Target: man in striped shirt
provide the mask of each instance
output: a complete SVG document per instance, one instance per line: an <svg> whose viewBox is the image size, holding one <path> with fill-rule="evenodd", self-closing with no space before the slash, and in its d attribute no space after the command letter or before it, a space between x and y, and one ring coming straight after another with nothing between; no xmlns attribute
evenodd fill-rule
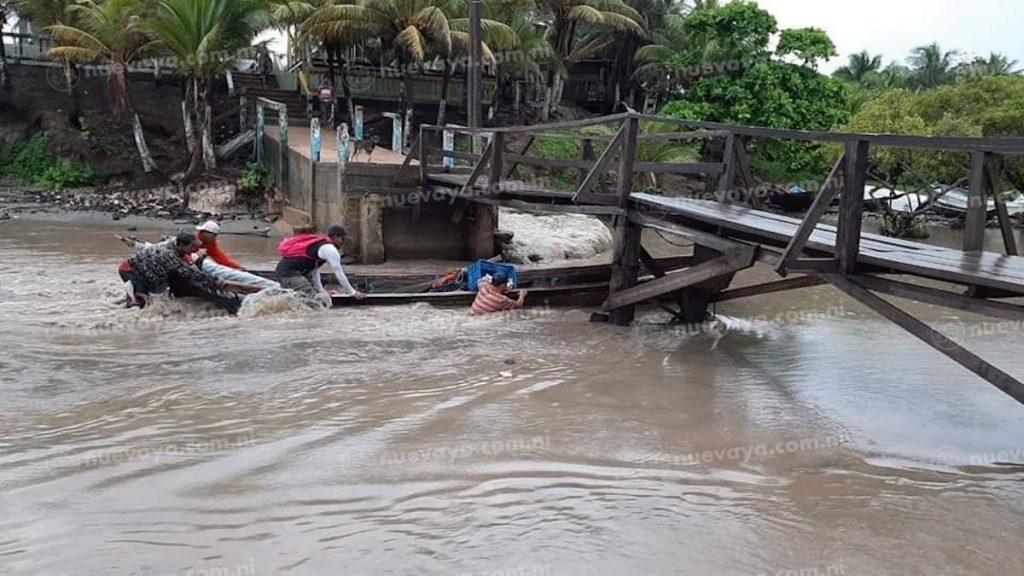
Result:
<svg viewBox="0 0 1024 576"><path fill-rule="evenodd" d="M513 299L508 296L508 278L504 272L496 272L488 281L486 277L481 279L478 283L478 291L470 311L470 315L480 315L497 312L522 308L527 294L526 290L520 290L518 299Z"/></svg>

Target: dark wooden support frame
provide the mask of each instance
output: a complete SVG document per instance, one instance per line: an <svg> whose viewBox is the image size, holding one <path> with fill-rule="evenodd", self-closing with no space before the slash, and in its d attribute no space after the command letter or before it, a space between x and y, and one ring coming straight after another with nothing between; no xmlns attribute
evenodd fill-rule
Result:
<svg viewBox="0 0 1024 576"><path fill-rule="evenodd" d="M776 272L782 276L787 276L787 267L791 265L793 261L798 261L803 248L834 199L836 194L840 188L839 181L844 170L846 153L840 155L829 174L822 188L817 194L809 210L796 233L783 252L776 267Z"/></svg>
<svg viewBox="0 0 1024 576"><path fill-rule="evenodd" d="M856 279L839 274L828 274L827 279L841 291L888 319L941 353L984 379L1024 405L1024 383L1002 371L926 324L873 293Z"/></svg>
<svg viewBox="0 0 1024 576"><path fill-rule="evenodd" d="M844 180L843 192L840 202L840 210L837 229L835 253L842 274L853 274L856 270L860 247L864 201L863 197L868 163L869 143L862 140L847 143L845 151Z"/></svg>
<svg viewBox="0 0 1024 576"><path fill-rule="evenodd" d="M991 153L982 151L976 151L971 153L971 164L968 205L964 226L963 245L963 252L979 252L983 249L985 229L987 221L987 198L989 194L990 181L986 173L991 160Z"/></svg>
<svg viewBox="0 0 1024 576"><path fill-rule="evenodd" d="M615 148L620 148L617 193L616 201L619 208L628 210L636 157L636 148L639 129L639 119L630 115L624 121L616 137L602 155L575 195L575 199L579 199L587 191L588 182L593 182L604 170L601 164L608 165ZM639 261L641 248L642 228L630 219L625 217L618 217L615 232L615 244L612 274L609 285L609 298L636 285L640 268ZM627 306L616 309L609 314L609 323L620 326L629 326L635 317L635 306Z"/></svg>

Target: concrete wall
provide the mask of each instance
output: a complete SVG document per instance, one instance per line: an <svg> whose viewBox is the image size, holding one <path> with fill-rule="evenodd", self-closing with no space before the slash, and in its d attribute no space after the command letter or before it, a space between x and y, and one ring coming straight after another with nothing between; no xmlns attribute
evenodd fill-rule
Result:
<svg viewBox="0 0 1024 576"><path fill-rule="evenodd" d="M430 196L418 191L416 166L408 167L399 182L392 183L400 167L396 165L349 163L339 187L337 163L319 163L314 166L307 156L290 149L286 198L289 209L284 212L289 224L298 225L307 220L321 230L332 224L342 224L348 231L349 241L345 251L363 263L378 263L386 259L464 259L468 257L465 223L452 223L455 207L448 199ZM280 145L275 138L264 136L265 150L264 163L277 179Z"/></svg>

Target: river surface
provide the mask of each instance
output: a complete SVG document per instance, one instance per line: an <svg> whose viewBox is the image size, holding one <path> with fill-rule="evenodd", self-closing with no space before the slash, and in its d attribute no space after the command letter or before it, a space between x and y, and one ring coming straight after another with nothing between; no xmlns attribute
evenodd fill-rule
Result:
<svg viewBox="0 0 1024 576"><path fill-rule="evenodd" d="M512 319L469 319L463 311L422 306L309 311L251 310L236 319L180 305L143 311L118 309L116 266L127 250L111 238L114 225L8 221L0 230L0 575L497 575L925 575L1024 574L1024 408L987 383L827 286L719 305L719 322L704 332L660 327L651 311L632 329L589 324L589 310L533 310ZM1016 377L1024 376L1021 326L927 306L899 302ZM272 265L275 240L224 236L228 250L253 267ZM772 278L759 269L744 279Z"/></svg>

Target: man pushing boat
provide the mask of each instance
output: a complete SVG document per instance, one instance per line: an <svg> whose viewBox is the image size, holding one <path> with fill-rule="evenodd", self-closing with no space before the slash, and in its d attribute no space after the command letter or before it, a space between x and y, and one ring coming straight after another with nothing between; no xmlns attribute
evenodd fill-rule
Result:
<svg viewBox="0 0 1024 576"><path fill-rule="evenodd" d="M324 264L328 264L332 270L345 295L360 299L366 296L353 288L342 268L340 251L346 239L346 231L341 225L331 225L325 234L317 234L311 229L299 229L294 236L285 239L277 246L281 259L275 268L282 288L290 289L312 298L319 298L330 304L332 298L323 287L320 270Z"/></svg>

